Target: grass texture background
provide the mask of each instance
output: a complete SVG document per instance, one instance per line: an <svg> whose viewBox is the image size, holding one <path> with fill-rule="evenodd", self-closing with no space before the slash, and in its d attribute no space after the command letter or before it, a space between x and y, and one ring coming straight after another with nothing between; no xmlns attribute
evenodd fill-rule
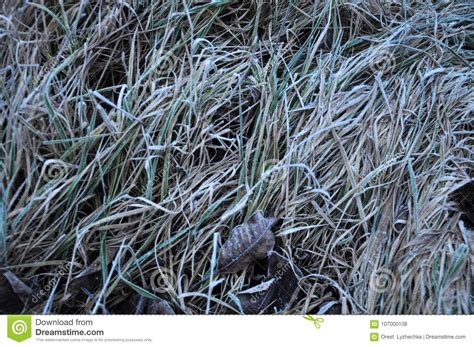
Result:
<svg viewBox="0 0 474 347"><path fill-rule="evenodd" d="M234 227L245 222L257 209L280 220L272 230L280 253L303 272L298 281L299 293L280 314L321 313L456 314L473 313L473 224L469 217L470 195L465 193L473 178L473 53L474 7L472 1L294 0L208 0L26 1L6 0L0 6L0 179L0 270L15 274L18 284L8 283L21 302L15 310L37 313L144 313L149 302L164 303L176 313L195 314L242 313L236 304L238 293L258 283L260 274L254 265L234 275L215 274L216 255Z"/></svg>

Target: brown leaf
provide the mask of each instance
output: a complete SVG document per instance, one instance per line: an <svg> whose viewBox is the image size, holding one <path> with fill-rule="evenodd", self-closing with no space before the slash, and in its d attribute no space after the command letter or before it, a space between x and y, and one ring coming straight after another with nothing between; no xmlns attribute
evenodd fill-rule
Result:
<svg viewBox="0 0 474 347"><path fill-rule="evenodd" d="M101 281L102 257L99 255L90 265L85 267L81 272L72 279L69 285L69 289L74 291L83 288L91 288L95 285ZM118 250L118 247L109 247L107 250L107 266L112 262Z"/></svg>
<svg viewBox="0 0 474 347"><path fill-rule="evenodd" d="M341 314L342 309L342 305L337 301L325 301L319 306L319 310L313 313L316 314L320 315L324 314L329 315L334 315Z"/></svg>
<svg viewBox="0 0 474 347"><path fill-rule="evenodd" d="M0 273L0 314L19 313L23 310L24 304L26 298L24 294L33 293L30 288L15 276L12 272L8 271L9 272Z"/></svg>
<svg viewBox="0 0 474 347"><path fill-rule="evenodd" d="M15 293L26 300L33 295L33 290L21 280L13 273L10 271L6 271L8 272L3 273L3 275L8 281L11 287Z"/></svg>
<svg viewBox="0 0 474 347"><path fill-rule="evenodd" d="M242 310L244 314L260 314L265 312L272 298L273 288L269 288L268 290L261 292L253 294L239 294L238 297Z"/></svg>
<svg viewBox="0 0 474 347"><path fill-rule="evenodd" d="M151 314L170 315L175 315L175 312L167 301L162 300L160 301L155 301L149 304L146 311L147 314Z"/></svg>
<svg viewBox="0 0 474 347"><path fill-rule="evenodd" d="M274 313L284 311L291 303L297 293L299 279L302 275L300 269L276 252L271 252L267 272L267 279L262 283L258 285L239 293L237 296L240 301L242 311L246 314Z"/></svg>
<svg viewBox="0 0 474 347"><path fill-rule="evenodd" d="M234 273L239 271L251 264L253 260L257 260L265 258L275 245L275 238L270 228L276 223L277 219L273 217L264 217L261 211L257 211L248 222L237 226L233 229L231 235L221 248L218 259L217 270L220 273Z"/></svg>
<svg viewBox="0 0 474 347"><path fill-rule="evenodd" d="M303 275L301 271L297 266L293 264L287 259L276 252L272 252L270 257L269 266L269 275L275 279L275 288L273 294L274 301L272 306L273 310L279 312L285 310L291 303L297 293L299 280Z"/></svg>
<svg viewBox="0 0 474 347"><path fill-rule="evenodd" d="M260 284L241 292L237 296L239 300L242 310L246 314L258 314L264 312L271 300L274 290L273 285L275 281L273 278Z"/></svg>

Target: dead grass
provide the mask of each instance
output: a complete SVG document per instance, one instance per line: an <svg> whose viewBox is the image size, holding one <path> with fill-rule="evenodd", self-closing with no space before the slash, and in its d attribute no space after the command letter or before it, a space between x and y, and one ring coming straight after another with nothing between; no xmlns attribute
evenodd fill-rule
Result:
<svg viewBox="0 0 474 347"><path fill-rule="evenodd" d="M1 199L0 212L0 268L13 272L35 292L47 288L36 300L26 299L24 311L39 313L142 313L145 300L166 300L176 313L239 313L235 295L261 281L257 264L237 274L215 274L215 255L233 227L246 221L258 209L281 219L274 230L279 252L301 269L300 294L282 313L323 313L458 314L473 313L473 225L451 195L473 179L473 4L468 1L246 1L215 0L155 1L43 1L4 1L0 21ZM162 286L155 286L157 268Z"/></svg>

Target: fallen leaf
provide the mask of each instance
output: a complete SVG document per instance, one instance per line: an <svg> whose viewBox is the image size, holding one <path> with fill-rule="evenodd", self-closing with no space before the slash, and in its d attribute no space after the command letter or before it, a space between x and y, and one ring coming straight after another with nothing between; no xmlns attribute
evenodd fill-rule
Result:
<svg viewBox="0 0 474 347"><path fill-rule="evenodd" d="M330 314L334 315L339 314L341 314L341 304L337 301L328 301L321 304L318 311L316 313L317 315Z"/></svg>
<svg viewBox="0 0 474 347"><path fill-rule="evenodd" d="M10 282L5 275L5 273L0 273L0 314L8 314L19 313L23 310L24 305L18 294L14 290L11 285Z"/></svg>
<svg viewBox="0 0 474 347"><path fill-rule="evenodd" d="M244 314L260 314L265 312L272 298L273 289L269 288L268 290L262 292L251 294L240 294L237 296L240 302L241 308Z"/></svg>
<svg viewBox="0 0 474 347"><path fill-rule="evenodd" d="M99 255L90 265L85 267L81 272L72 279L69 285L69 289L74 290L79 290L82 288L92 288L96 284L101 281L102 257ZM111 247L107 249L107 267L111 263L115 256L118 250L118 247Z"/></svg>
<svg viewBox="0 0 474 347"><path fill-rule="evenodd" d="M299 280L303 275L299 268L284 257L276 252L272 252L269 261L269 276L272 276L275 280L273 296L273 303L272 307L273 311L279 312L284 310L291 304L297 293Z"/></svg>
<svg viewBox="0 0 474 347"><path fill-rule="evenodd" d="M144 314L145 310L146 303L146 299L138 294L132 294L132 296L127 298L122 298L120 297L110 302L109 303L110 310L110 314L125 314L129 315L133 314L136 315L140 315Z"/></svg>
<svg viewBox="0 0 474 347"><path fill-rule="evenodd" d="M155 301L149 304L146 311L147 314L171 315L175 315L175 312L167 301L162 300L160 301Z"/></svg>
<svg viewBox="0 0 474 347"><path fill-rule="evenodd" d="M3 275L8 281L10 285L13 290L19 297L24 299L24 301L28 300L33 294L33 290L16 276L15 274L10 271L6 271L8 272L3 273Z"/></svg>
<svg viewBox="0 0 474 347"><path fill-rule="evenodd" d="M255 260L259 260L268 256L268 253L272 251L275 244L275 238L270 228L276 223L277 219L273 217L264 217L261 211L257 211L248 222L237 226L233 229L231 235L221 248L218 259L217 270L220 273L235 273L245 268Z"/></svg>
<svg viewBox="0 0 474 347"><path fill-rule="evenodd" d="M241 292L238 294L253 294L264 291L268 290L275 281L275 279L273 278L271 279L262 283L258 285Z"/></svg>
<svg viewBox="0 0 474 347"><path fill-rule="evenodd" d="M237 296L240 302L243 313L248 314L272 313L284 311L296 296L297 292L299 279L302 275L301 270L282 256L276 252L271 252L267 270L267 277L265 281L258 285L241 292Z"/></svg>

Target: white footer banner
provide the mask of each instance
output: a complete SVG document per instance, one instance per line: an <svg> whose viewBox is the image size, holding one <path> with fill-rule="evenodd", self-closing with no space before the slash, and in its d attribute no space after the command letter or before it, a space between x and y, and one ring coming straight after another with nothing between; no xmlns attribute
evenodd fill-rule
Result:
<svg viewBox="0 0 474 347"><path fill-rule="evenodd" d="M5 315L0 317L0 346L46 346L118 346L122 345L139 346L177 345L208 346L303 346L328 344L332 346L344 344L359 346L474 346L474 316L371 316L367 315L351 316L332 315L318 316L188 316L140 315L89 316L85 315L57 316Z"/></svg>

